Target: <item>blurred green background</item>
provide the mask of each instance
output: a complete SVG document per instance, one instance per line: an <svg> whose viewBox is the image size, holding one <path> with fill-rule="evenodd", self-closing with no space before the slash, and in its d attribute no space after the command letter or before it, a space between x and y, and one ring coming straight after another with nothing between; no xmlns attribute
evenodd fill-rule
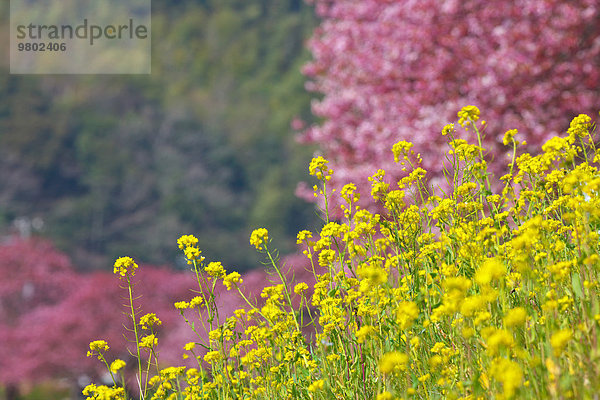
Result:
<svg viewBox="0 0 600 400"><path fill-rule="evenodd" d="M310 121L310 95L306 93L300 68L309 58L304 46L317 22L312 9L300 0L188 0L152 1L152 75L90 75L10 75L6 58L0 63L0 235L30 233L50 237L58 247L69 254L80 269L108 269L117 256L128 255L144 263L178 265L176 240L181 234L194 233L200 240L200 246L208 260L220 260L231 269L245 270L259 265L259 257L247 242L252 229L267 226L282 252L293 251L297 231L317 222L313 206L294 196L296 184L307 178L307 166L313 150L297 143L289 122L296 116ZM8 2L0 3L1 35L8 38ZM8 54L8 40L2 40L4 54Z"/></svg>

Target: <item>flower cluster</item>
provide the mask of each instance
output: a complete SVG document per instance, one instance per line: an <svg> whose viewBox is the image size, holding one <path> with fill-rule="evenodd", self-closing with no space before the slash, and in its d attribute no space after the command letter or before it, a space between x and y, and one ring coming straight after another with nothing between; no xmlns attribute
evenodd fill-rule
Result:
<svg viewBox="0 0 600 400"><path fill-rule="evenodd" d="M188 264L192 264L197 262L201 262L205 259L201 254L201 250L197 246L198 240L195 236L191 235L183 235L176 241L180 249L183 250Z"/></svg>
<svg viewBox="0 0 600 400"><path fill-rule="evenodd" d="M119 275L123 277L134 276L135 272L138 267L134 260L130 257L120 257L115 261L114 266L114 273Z"/></svg>
<svg viewBox="0 0 600 400"><path fill-rule="evenodd" d="M266 256L272 280L263 290L258 301L244 291L240 273L227 273L220 263L193 264L199 285L196 298L175 304L196 334L199 327L189 320L188 312L197 312L207 334L184 346L185 358L198 361L194 368L172 367L157 370L154 376L144 381L144 398L155 399L289 399L367 398L372 399L593 398L600 388L598 349L600 326L600 175L590 117L577 116L566 137L550 139L538 155L515 153L520 147L509 130L504 140L514 146L510 172L495 184L484 163L484 148L458 138L454 126L443 129L451 145L445 159L451 188L441 197L430 191L424 181L426 174L409 144L401 141L392 150L396 162L404 162L409 174L396 183L385 182L386 173L382 169L371 177L371 196L381 203L384 213L375 213L356 206L357 188L350 184L340 193L343 217L327 216L319 232L302 231L297 235L314 280L300 283L284 273L276 252L267 247L268 233L264 227L253 232L249 242ZM214 287L219 281L248 304L229 315L219 315ZM457 127L480 135L479 110L471 105L459 111ZM320 183L323 197L333 195L323 189L332 173L324 159L314 158L310 168ZM157 338L154 332L138 340L138 347L149 348L154 365L161 365L154 350ZM159 325L157 317L148 313L138 321L141 328ZM90 345L91 354L102 356L109 345L99 340ZM179 245L183 250L198 245L186 235ZM111 372L123 367L120 363L108 366Z"/></svg>
<svg viewBox="0 0 600 400"><path fill-rule="evenodd" d="M263 228L260 228L253 231L250 238L250 244L256 247L257 250L261 250L264 249L269 239L267 229Z"/></svg>

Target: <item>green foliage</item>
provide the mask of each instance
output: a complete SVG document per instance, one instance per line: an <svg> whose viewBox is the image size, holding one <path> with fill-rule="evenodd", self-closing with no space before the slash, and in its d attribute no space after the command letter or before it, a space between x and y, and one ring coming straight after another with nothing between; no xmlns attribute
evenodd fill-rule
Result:
<svg viewBox="0 0 600 400"><path fill-rule="evenodd" d="M311 219L311 207L292 195L310 151L295 144L290 122L297 114L309 120L309 95L305 93L300 68L308 56L302 46L315 24L311 9L296 1L229 1L153 2L153 24L152 75L146 76L0 76L0 177L6 186L0 196L0 231L6 231L18 216L41 217L45 222L45 233L73 255L77 264L96 268L125 250L148 263L173 262L176 256L170 245L180 231L192 230L208 241L205 254L245 269L256 263L257 258L243 246L232 247L227 237L245 238L258 219L280 234L283 250L291 250L298 220Z"/></svg>

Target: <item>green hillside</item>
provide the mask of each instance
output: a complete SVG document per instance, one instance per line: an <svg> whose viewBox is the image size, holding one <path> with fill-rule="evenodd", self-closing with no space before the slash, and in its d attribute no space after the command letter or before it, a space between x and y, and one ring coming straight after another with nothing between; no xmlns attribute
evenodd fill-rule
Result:
<svg viewBox="0 0 600 400"><path fill-rule="evenodd" d="M297 231L315 215L312 207L294 196L294 190L310 158L311 150L296 143L289 123L295 115L310 119L309 102L300 68L309 56L302 46L316 24L313 11L301 1L284 0L243 1L153 1L152 36L152 74L148 76L24 76L8 74L8 60L2 61L0 77L0 233L11 232L18 217L39 218L45 223L41 232L71 254L81 268L105 268L113 258L126 253L146 263L174 263L173 242L183 233L195 233L207 258L221 260L241 270L257 265L256 256L247 243L250 231L257 226L266 226L284 240L277 247L290 251ZM8 7L0 7L3 21L8 20Z"/></svg>

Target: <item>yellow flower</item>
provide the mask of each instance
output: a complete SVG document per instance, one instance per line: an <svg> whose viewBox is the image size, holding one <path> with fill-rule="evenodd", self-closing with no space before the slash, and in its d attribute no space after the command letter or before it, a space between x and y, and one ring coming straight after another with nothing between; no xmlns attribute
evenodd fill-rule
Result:
<svg viewBox="0 0 600 400"><path fill-rule="evenodd" d="M558 358L568 343L571 339L573 335L573 331L569 329L565 329L556 332L552 335L550 340L555 356Z"/></svg>
<svg viewBox="0 0 600 400"><path fill-rule="evenodd" d="M297 244L301 244L302 243L306 240L310 238L312 238L312 234L310 231L306 230L301 230L297 235Z"/></svg>
<svg viewBox="0 0 600 400"><path fill-rule="evenodd" d="M378 394L376 398L376 400L392 400L394 399L393 395L389 392L388 391L384 391L384 392Z"/></svg>
<svg viewBox="0 0 600 400"><path fill-rule="evenodd" d="M182 311L185 309L190 308L190 304L187 302L183 301L179 301L174 304L175 308Z"/></svg>
<svg viewBox="0 0 600 400"><path fill-rule="evenodd" d="M221 359L220 353L217 351L210 351L204 356L204 360L209 363L211 364Z"/></svg>
<svg viewBox="0 0 600 400"><path fill-rule="evenodd" d="M446 125L445 125L443 129L442 130L442 135L445 136L449 134L449 133L453 133L455 131L454 126L455 125L451 123Z"/></svg>
<svg viewBox="0 0 600 400"><path fill-rule="evenodd" d="M187 247L183 250L185 255L188 260L188 264L193 264L191 263L195 260L201 262L205 259L204 258L201 254L201 250L198 249L200 248L194 247Z"/></svg>
<svg viewBox="0 0 600 400"><path fill-rule="evenodd" d="M325 267L331 264L334 260L336 255L334 250L330 249L323 249L319 254L318 258L318 262L320 266Z"/></svg>
<svg viewBox="0 0 600 400"><path fill-rule="evenodd" d="M189 342L184 345L184 350L189 351L191 351L195 349L196 345L196 343L194 342Z"/></svg>
<svg viewBox="0 0 600 400"><path fill-rule="evenodd" d="M418 336L414 336L410 341L411 346L416 349L417 348L419 347L421 342Z"/></svg>
<svg viewBox="0 0 600 400"><path fill-rule="evenodd" d="M198 240L195 236L191 235L182 235L177 241L178 247L182 250L188 247L194 247L198 242Z"/></svg>
<svg viewBox="0 0 600 400"><path fill-rule="evenodd" d="M589 130L592 126L591 119L588 115L584 114L580 114L572 120L569 128L567 133L572 137L576 136L581 138L586 136L589 134Z"/></svg>
<svg viewBox="0 0 600 400"><path fill-rule="evenodd" d="M506 314L504 318L504 325L507 327L513 327L523 325L527 317L527 311L522 307L516 307L516 308L509 310Z"/></svg>
<svg viewBox="0 0 600 400"><path fill-rule="evenodd" d="M484 263L477 271L475 275L475 281L480 285L488 285L492 281L502 277L506 274L506 268L501 261L497 258L488 258Z"/></svg>
<svg viewBox="0 0 600 400"><path fill-rule="evenodd" d="M221 263L222 262L210 262L205 268L205 270L209 275L214 277L219 278L223 277L226 273L225 269L224 268Z"/></svg>
<svg viewBox="0 0 600 400"><path fill-rule="evenodd" d="M201 305L203 302L204 301L202 297L198 296L196 296L191 299L189 304L189 308L194 308Z"/></svg>
<svg viewBox="0 0 600 400"><path fill-rule="evenodd" d="M143 348L151 348L155 346L158 342L158 339L154 336L156 335L152 334L142 338L140 341L139 346Z"/></svg>
<svg viewBox="0 0 600 400"><path fill-rule="evenodd" d="M486 338L487 350L490 355L496 355L501 348L510 348L514 342L512 334L506 330L502 329L497 329Z"/></svg>
<svg viewBox="0 0 600 400"><path fill-rule="evenodd" d="M330 162L321 156L319 156L312 159L309 165L309 174L312 176L316 176L317 179L322 180L324 176L327 181L330 176L333 172L331 169L328 169L327 164Z"/></svg>
<svg viewBox="0 0 600 400"><path fill-rule="evenodd" d="M229 290L233 287L231 286L235 286L239 283L243 282L242 278L241 280L241 275L237 272L232 272L224 277L223 281L224 285L228 288L226 289Z"/></svg>
<svg viewBox="0 0 600 400"><path fill-rule="evenodd" d="M369 288L380 285L388 281L388 275L382 266L380 262L373 262L371 263L366 263L357 268L357 274L362 280L360 284L360 290L365 293Z"/></svg>
<svg viewBox="0 0 600 400"><path fill-rule="evenodd" d="M459 119L458 123L462 126L469 125L471 121L475 122L479 119L480 111L477 107L472 105L468 105L463 107L458 113L457 115Z"/></svg>
<svg viewBox="0 0 600 400"><path fill-rule="evenodd" d="M340 359L342 357L338 354L334 353L330 354L325 358L330 362L334 362Z"/></svg>
<svg viewBox="0 0 600 400"><path fill-rule="evenodd" d="M97 341L92 341L89 345L91 351L104 351L109 349L109 347L106 341L102 340L95 340Z"/></svg>
<svg viewBox="0 0 600 400"><path fill-rule="evenodd" d="M257 250L262 250L265 246L269 238L268 235L268 230L265 228L258 228L253 231L250 238L250 244L256 247Z"/></svg>
<svg viewBox="0 0 600 400"><path fill-rule="evenodd" d="M120 257L115 261L114 266L114 273L119 274L124 277L129 275L130 276L134 276L136 270L138 266L131 257Z"/></svg>
<svg viewBox="0 0 600 400"><path fill-rule="evenodd" d="M508 130L504 135L503 140L503 144L506 145L507 145L513 142L514 140L514 136L518 133L517 129L510 129L512 130Z"/></svg>
<svg viewBox="0 0 600 400"><path fill-rule="evenodd" d="M358 343L364 343L367 337L371 335L371 334L375 332L375 330L372 326L368 325L363 325L356 333Z"/></svg>
<svg viewBox="0 0 600 400"><path fill-rule="evenodd" d="M349 203L356 202L360 199L360 193L356 192L356 185L352 183L351 183L344 185L340 193L341 197ZM344 205L343 208L345 207Z"/></svg>
<svg viewBox="0 0 600 400"><path fill-rule="evenodd" d="M168 367L161 370L160 371L160 375L163 379L168 380L176 379L184 373L186 367Z"/></svg>
<svg viewBox="0 0 600 400"><path fill-rule="evenodd" d="M575 263L571 260L566 261L561 261L554 264L548 266L548 269L557 280L565 279L569 276L571 268Z"/></svg>
<svg viewBox="0 0 600 400"><path fill-rule="evenodd" d="M435 355L430 358L429 358L428 362L430 367L431 368L435 370L438 367L443 363L443 360L441 356L439 355Z"/></svg>
<svg viewBox="0 0 600 400"><path fill-rule="evenodd" d="M155 326L159 326L163 323L156 316L154 313L150 313L145 315L140 318L140 325L145 331L149 327L151 328Z"/></svg>
<svg viewBox="0 0 600 400"><path fill-rule="evenodd" d="M396 373L404 370L408 362L408 356L405 354L400 352L394 351L395 352L390 352L383 355L379 362L379 370L384 374Z"/></svg>
<svg viewBox="0 0 600 400"><path fill-rule="evenodd" d="M460 312L466 317L470 317L477 311L481 310L486 306L486 302L484 297L480 295L476 295L474 296L470 296L464 299L460 306Z"/></svg>
<svg viewBox="0 0 600 400"><path fill-rule="evenodd" d="M116 373L126 365L126 364L123 360L119 359L115 359L110 365L110 370L112 373Z"/></svg>
<svg viewBox="0 0 600 400"><path fill-rule="evenodd" d="M392 150L394 157L394 161L398 163L400 159L400 155L402 155L407 158L410 153L413 146L413 143L408 142L404 141L399 141L393 145Z"/></svg>
<svg viewBox="0 0 600 400"><path fill-rule="evenodd" d="M397 311L396 320L401 330L405 330L410 328L418 317L419 313L419 309L416 303L409 301L404 301L399 303Z"/></svg>
<svg viewBox="0 0 600 400"><path fill-rule="evenodd" d="M475 332L475 331L473 328L469 327L464 327L461 332L462 335L464 339L468 339L467 340L474 336Z"/></svg>
<svg viewBox="0 0 600 400"><path fill-rule="evenodd" d="M99 355L104 351L105 351L109 349L109 347L106 341L102 340L97 340L90 342L89 346L90 350L90 351L87 352L87 357L92 356L96 351Z"/></svg>
<svg viewBox="0 0 600 400"><path fill-rule="evenodd" d="M98 386L94 384L90 384L85 387L82 392L83 395L88 396L85 400L95 400L99 399L106 400L125 400L125 392L124 388L116 387L109 387L104 385Z"/></svg>
<svg viewBox="0 0 600 400"><path fill-rule="evenodd" d="M451 292L455 291L460 293L464 293L471 287L472 283L468 278L461 276L457 276L459 277L454 277L448 278L442 283L447 292Z"/></svg>
<svg viewBox="0 0 600 400"><path fill-rule="evenodd" d="M323 389L324 387L324 381L325 380L321 379L311 383L308 388L308 391L313 392L315 392Z"/></svg>
<svg viewBox="0 0 600 400"><path fill-rule="evenodd" d="M438 353L440 352L446 347L444 343L440 342L436 342L432 348L430 350L431 353Z"/></svg>
<svg viewBox="0 0 600 400"><path fill-rule="evenodd" d="M521 367L515 362L502 358L497 358L492 363L490 370L490 374L498 381L502 383L505 398L509 398L513 397L517 389L522 385L523 373Z"/></svg>
<svg viewBox="0 0 600 400"><path fill-rule="evenodd" d="M305 292L308 288L308 286L306 283L302 282L294 286L294 292L297 294L301 294Z"/></svg>

